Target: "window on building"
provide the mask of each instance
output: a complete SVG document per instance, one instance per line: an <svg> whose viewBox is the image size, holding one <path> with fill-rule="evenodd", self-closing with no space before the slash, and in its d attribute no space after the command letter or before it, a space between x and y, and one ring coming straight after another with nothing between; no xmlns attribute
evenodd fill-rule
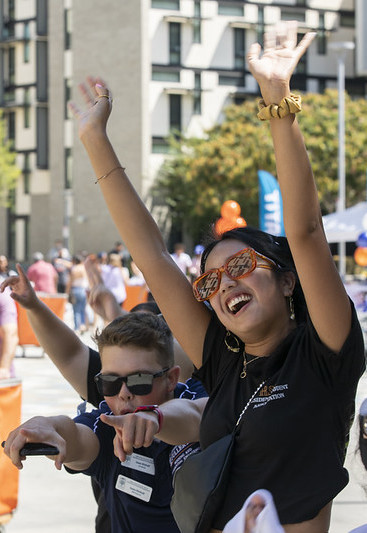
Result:
<svg viewBox="0 0 367 533"><path fill-rule="evenodd" d="M72 114L68 106L68 102L70 102L72 95L71 96L72 84L72 80L70 79L65 79L64 82L65 95L64 108L64 118L67 119L72 118Z"/></svg>
<svg viewBox="0 0 367 533"><path fill-rule="evenodd" d="M170 152L170 147L168 142L166 138L157 136L153 136L152 141L152 153L162 153L166 154Z"/></svg>
<svg viewBox="0 0 367 533"><path fill-rule="evenodd" d="M340 22L340 26L342 27L355 28L355 17L354 12L346 11L341 11L339 12Z"/></svg>
<svg viewBox="0 0 367 533"><path fill-rule="evenodd" d="M15 142L16 134L16 120L15 112L11 111L8 115L8 139L14 142Z"/></svg>
<svg viewBox="0 0 367 533"><path fill-rule="evenodd" d="M46 36L48 32L48 0L36 0L36 17L37 15L36 24L36 30L38 35Z"/></svg>
<svg viewBox="0 0 367 533"><path fill-rule="evenodd" d="M244 70L246 65L245 50L245 30L242 28L234 28L234 68L237 70Z"/></svg>
<svg viewBox="0 0 367 533"><path fill-rule="evenodd" d="M194 9L193 30L193 42L196 43L200 43L201 41L201 0L195 0L194 3Z"/></svg>
<svg viewBox="0 0 367 533"><path fill-rule="evenodd" d="M321 95L322 94L325 92L326 86L326 79L319 79L318 82L318 91Z"/></svg>
<svg viewBox="0 0 367 533"><path fill-rule="evenodd" d="M29 24L27 21L24 25L24 35L23 54L23 61L24 63L28 63L30 59L30 41L29 43L30 35Z"/></svg>
<svg viewBox="0 0 367 533"><path fill-rule="evenodd" d="M10 20L14 20L15 18L15 0L8 0L8 16Z"/></svg>
<svg viewBox="0 0 367 533"><path fill-rule="evenodd" d="M28 88L24 90L24 128L29 128L30 126L30 91Z"/></svg>
<svg viewBox="0 0 367 533"><path fill-rule="evenodd" d="M307 76L304 74L294 74L292 78L292 90L304 92L308 91L307 90Z"/></svg>
<svg viewBox="0 0 367 533"><path fill-rule="evenodd" d="M48 95L48 45L47 41L39 40L36 44L36 94L38 102L46 102Z"/></svg>
<svg viewBox="0 0 367 533"><path fill-rule="evenodd" d="M243 2L239 2L224 0L219 0L218 3L218 15L238 16L242 16L244 15L244 11Z"/></svg>
<svg viewBox="0 0 367 533"><path fill-rule="evenodd" d="M181 120L182 120L181 107L181 102L182 100L181 95L171 94L169 96L169 124L170 130L176 130L181 131L182 127Z"/></svg>
<svg viewBox="0 0 367 533"><path fill-rule="evenodd" d="M7 13L8 19L6 26L6 32L8 37L14 37L15 35L15 23L14 25L15 17L15 4L14 0L8 0L8 9Z"/></svg>
<svg viewBox="0 0 367 533"><path fill-rule="evenodd" d="M25 63L29 63L30 57L30 43L29 41L25 41L23 47L23 62Z"/></svg>
<svg viewBox="0 0 367 533"><path fill-rule="evenodd" d="M302 56L299 61L296 68L295 73L298 74L306 74L307 70L307 59L308 51L306 51ZM298 34L297 37L297 41L298 43L302 40L303 36L302 34Z"/></svg>
<svg viewBox="0 0 367 533"><path fill-rule="evenodd" d="M44 169L48 169L48 109L45 107L38 107L36 112L37 128L37 168Z"/></svg>
<svg viewBox="0 0 367 533"><path fill-rule="evenodd" d="M305 11L297 10L293 10L281 9L281 20L284 21L291 21L295 20L299 22L305 22Z"/></svg>
<svg viewBox="0 0 367 533"><path fill-rule="evenodd" d="M181 25L178 23L169 23L169 60L170 64L174 64L179 65L181 61Z"/></svg>
<svg viewBox="0 0 367 533"><path fill-rule="evenodd" d="M246 100L246 96L241 94L237 95L235 94L232 99L232 100L235 105L239 105L243 104Z"/></svg>
<svg viewBox="0 0 367 533"><path fill-rule="evenodd" d="M364 78L350 78L346 79L345 84L346 91L351 98L354 99L365 98L367 93L366 92L366 83Z"/></svg>
<svg viewBox="0 0 367 533"><path fill-rule="evenodd" d="M218 77L218 84L220 85L229 86L242 87L244 84L243 76L239 76L227 74L220 74Z"/></svg>
<svg viewBox="0 0 367 533"><path fill-rule="evenodd" d="M64 49L67 50L71 49L72 29L72 13L71 9L65 9L64 12Z"/></svg>
<svg viewBox="0 0 367 533"><path fill-rule="evenodd" d="M201 73L195 73L194 89L193 94L193 110L194 114L201 114L202 110L202 100L201 95L202 97L201 78Z"/></svg>
<svg viewBox="0 0 367 533"><path fill-rule="evenodd" d="M180 82L180 72L179 70L175 71L169 70L171 71L157 67L153 67L152 70L152 80L157 81L179 82Z"/></svg>
<svg viewBox="0 0 367 533"><path fill-rule="evenodd" d="M73 161L72 156L72 152L71 148L65 148L65 152L64 155L65 159L64 164L65 171L64 182L64 188L67 189L71 189L73 184L73 180L72 165Z"/></svg>
<svg viewBox="0 0 367 533"><path fill-rule="evenodd" d="M9 198L10 206L8 209L7 218L7 255L9 259L14 260L16 259L16 252L19 252L19 245L22 245L21 255L25 258L29 257L29 215L15 215L15 191L13 191ZM16 243L18 236L20 236L21 241Z"/></svg>
<svg viewBox="0 0 367 533"><path fill-rule="evenodd" d="M325 27L325 14L323 13L319 13L319 29L317 37L317 50L319 55L325 55L327 51L327 43Z"/></svg>
<svg viewBox="0 0 367 533"><path fill-rule="evenodd" d="M307 6L307 0L296 0L296 5L299 6Z"/></svg>
<svg viewBox="0 0 367 533"><path fill-rule="evenodd" d="M30 175L31 171L30 166L30 157L29 153L25 153L24 155L23 168L24 189L24 194L29 194L30 192Z"/></svg>
<svg viewBox="0 0 367 533"><path fill-rule="evenodd" d="M151 6L152 8L165 9L179 10L180 8L180 0L151 0Z"/></svg>
<svg viewBox="0 0 367 533"><path fill-rule="evenodd" d="M14 46L9 48L8 57L8 82L11 86L15 84L15 50Z"/></svg>
<svg viewBox="0 0 367 533"><path fill-rule="evenodd" d="M264 21L264 7L262 6L258 6L258 14L257 33L257 41L262 47L263 45L263 37L265 28Z"/></svg>
<svg viewBox="0 0 367 533"><path fill-rule="evenodd" d="M15 194L15 189L9 191L7 201L8 201L7 218L7 231L8 247L8 251L7 255L9 259L15 258L16 242L16 221L17 221L15 213L15 203L16 199Z"/></svg>

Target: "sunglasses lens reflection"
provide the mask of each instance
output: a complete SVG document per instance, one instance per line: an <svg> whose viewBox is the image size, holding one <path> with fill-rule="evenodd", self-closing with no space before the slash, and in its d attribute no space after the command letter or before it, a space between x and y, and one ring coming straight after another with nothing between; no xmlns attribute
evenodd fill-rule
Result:
<svg viewBox="0 0 367 533"><path fill-rule="evenodd" d="M132 394L137 395L147 395L152 391L153 375L147 374L136 374L124 377L109 375L103 375L99 374L96 378L97 387L100 394L104 396L115 396L120 392L123 382L125 382L127 387Z"/></svg>
<svg viewBox="0 0 367 533"><path fill-rule="evenodd" d="M145 395L150 393L152 389L153 375L149 374L136 374L134 375L128 376L127 381L127 386L130 391L135 395Z"/></svg>
<svg viewBox="0 0 367 533"><path fill-rule="evenodd" d="M248 251L234 257L228 261L227 266L227 270L231 277L235 279L239 278L251 270L253 266L253 260L251 255Z"/></svg>
<svg viewBox="0 0 367 533"><path fill-rule="evenodd" d="M225 266L225 270L232 279L237 279L252 271L254 266L253 257L249 251L246 251L229 259ZM205 275L195 283L196 291L199 296L203 301L209 298L214 294L218 287L220 277L218 270L213 270Z"/></svg>
<svg viewBox="0 0 367 533"><path fill-rule="evenodd" d="M212 271L214 272L210 272L198 281L196 285L196 289L201 299L205 300L210 297L213 292L217 289L219 277L217 271Z"/></svg>

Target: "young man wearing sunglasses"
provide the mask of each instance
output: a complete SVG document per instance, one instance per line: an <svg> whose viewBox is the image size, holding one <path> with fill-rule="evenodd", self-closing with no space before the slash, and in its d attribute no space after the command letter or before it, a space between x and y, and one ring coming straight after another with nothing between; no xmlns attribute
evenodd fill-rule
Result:
<svg viewBox="0 0 367 533"><path fill-rule="evenodd" d="M148 530L152 533L179 533L170 510L170 502L172 494L172 478L170 460L178 455L170 445L155 439L150 445L151 437L147 442L147 435L157 434L157 419L160 430L162 416L158 405L185 393L186 386L178 383L179 367L174 365L172 335L164 320L150 313L136 312L116 319L96 336L103 369L95 378L96 384L104 399L97 410L79 415L73 420L65 416L32 418L10 433L5 446L5 451L17 467L22 468L22 458L19 452L26 442L46 442L58 447L60 454L52 457L58 470L64 465L70 473L82 472L95 477L103 489L107 506L111 519L111 532L135 533ZM115 433L114 418L118 416L119 426ZM120 436L124 433L124 448ZM127 456L126 451L134 453Z"/></svg>

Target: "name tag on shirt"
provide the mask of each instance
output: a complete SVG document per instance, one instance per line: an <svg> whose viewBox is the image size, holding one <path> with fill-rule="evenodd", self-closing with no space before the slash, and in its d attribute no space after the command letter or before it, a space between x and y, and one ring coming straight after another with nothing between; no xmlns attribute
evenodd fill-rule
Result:
<svg viewBox="0 0 367 533"><path fill-rule="evenodd" d="M115 486L116 489L146 502L149 502L152 492L153 488L148 486L122 475L119 475Z"/></svg>
<svg viewBox="0 0 367 533"><path fill-rule="evenodd" d="M134 453L127 456L126 460L120 464L122 465L144 473L152 475L155 475L155 467L153 458L144 456L140 454Z"/></svg>

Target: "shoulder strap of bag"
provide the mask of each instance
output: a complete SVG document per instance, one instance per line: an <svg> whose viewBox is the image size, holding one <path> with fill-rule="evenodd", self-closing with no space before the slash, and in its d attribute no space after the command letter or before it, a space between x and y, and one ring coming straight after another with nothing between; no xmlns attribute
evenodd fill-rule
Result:
<svg viewBox="0 0 367 533"><path fill-rule="evenodd" d="M236 432L238 428L244 414L250 405L252 401L256 396L263 386L265 384L266 380L264 380L258 387L250 398L240 414L236 423L234 430L234 432Z"/></svg>

